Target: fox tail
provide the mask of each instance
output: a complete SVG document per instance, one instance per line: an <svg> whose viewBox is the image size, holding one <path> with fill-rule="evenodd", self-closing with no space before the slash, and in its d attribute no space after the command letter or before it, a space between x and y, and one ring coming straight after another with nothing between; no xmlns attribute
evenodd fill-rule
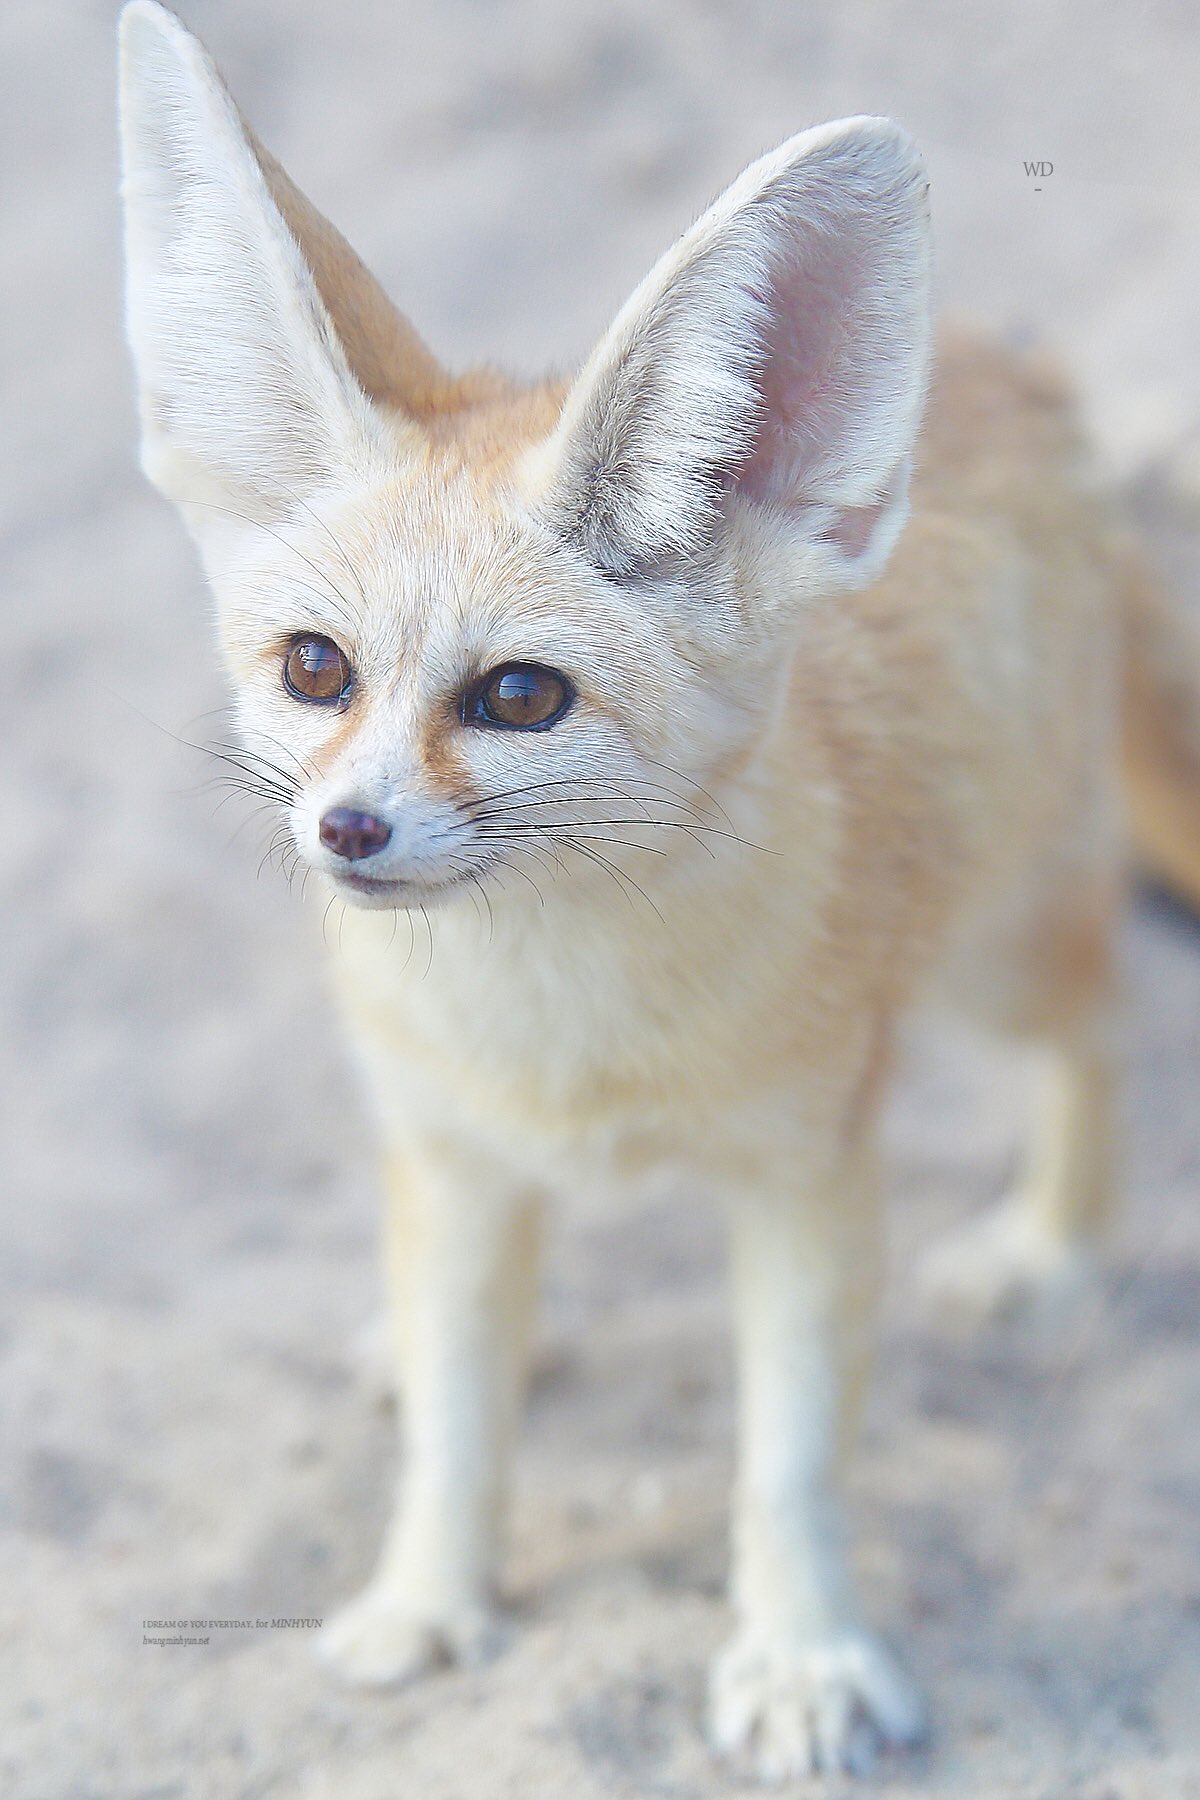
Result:
<svg viewBox="0 0 1200 1800"><path fill-rule="evenodd" d="M1121 573L1125 635L1122 750L1129 816L1136 851L1151 873L1195 912L1200 913L1200 623L1171 602L1151 570L1135 553L1121 553Z"/></svg>

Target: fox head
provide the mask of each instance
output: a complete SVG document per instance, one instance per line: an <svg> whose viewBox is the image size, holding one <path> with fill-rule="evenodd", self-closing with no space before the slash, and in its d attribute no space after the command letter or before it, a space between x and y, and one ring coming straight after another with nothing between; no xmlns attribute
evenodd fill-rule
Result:
<svg viewBox="0 0 1200 1800"><path fill-rule="evenodd" d="M153 0L133 0L121 18L121 96L129 336L138 372L145 472L182 510L213 588L249 779L282 805L299 854L359 906L423 906L507 871L600 865L632 844L677 858L695 853L706 822L703 796L750 759L780 706L806 606L864 585L879 574L901 528L929 357L930 257L925 174L912 141L891 121L861 116L805 131L752 165L653 267L572 381L522 388L489 371L455 377L443 369L346 244L257 143L200 45Z"/></svg>

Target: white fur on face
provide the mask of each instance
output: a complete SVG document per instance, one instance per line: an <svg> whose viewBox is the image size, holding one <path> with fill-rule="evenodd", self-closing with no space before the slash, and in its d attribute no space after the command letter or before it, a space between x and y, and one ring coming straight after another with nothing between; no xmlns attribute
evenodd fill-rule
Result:
<svg viewBox="0 0 1200 1800"><path fill-rule="evenodd" d="M703 791L716 763L744 742L758 724L770 683L743 633L713 595L707 614L605 581L528 517L482 512L467 481L396 479L349 501L316 507L259 535L260 555L216 582L220 625L244 741L295 786L288 822L301 857L336 881L348 900L361 905L424 905L475 878L513 873L497 885L521 894L532 875L542 892L567 850L575 868L634 843L647 854L698 849L697 833L720 824ZM483 729L460 722L462 694L491 669L512 660L542 664L565 674L576 693L560 723L539 732ZM356 684L346 711L305 704L285 691L281 670L288 640L308 631L334 639L352 664ZM319 842L320 817L333 806L371 813L390 825L392 840L363 867L349 867ZM373 895L356 885L363 875L384 884Z"/></svg>

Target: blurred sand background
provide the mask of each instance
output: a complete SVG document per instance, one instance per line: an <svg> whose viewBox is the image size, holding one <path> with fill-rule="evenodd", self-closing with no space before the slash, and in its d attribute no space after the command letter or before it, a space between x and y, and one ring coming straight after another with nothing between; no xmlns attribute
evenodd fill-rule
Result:
<svg viewBox="0 0 1200 1800"><path fill-rule="evenodd" d="M717 1227L683 1196L578 1196L557 1221L546 1278L545 1349L521 1455L509 1577L519 1634L503 1660L396 1695L356 1696L329 1686L301 1632L227 1631L205 1649L143 1646L143 1617L327 1615L369 1572L393 1474L392 1421L355 1373L348 1345L376 1303L375 1186L356 1103L323 997L319 923L260 862L262 840L202 791L204 762L172 739L219 736L221 695L200 581L181 527L139 478L119 316L111 0L6 0L0 12L1 529L3 534L4 1230L0 1316L0 1792L29 1800L339 1795L344 1800L582 1800L615 1794L691 1800L743 1791L707 1763L698 1730L704 1663L728 1627L720 1593L732 1414ZM1056 344L1078 381L1102 456L1132 495L1180 580L1197 592L1200 471L1200 26L1191 0L1125 4L770 4L768 0L342 0L191 0L181 10L209 43L258 129L452 363L487 357L525 371L578 358L655 254L752 155L803 125L850 111L894 112L922 140L932 172L943 301ZM966 1342L922 1321L907 1280L916 1246L1003 1187L1012 1170L1023 1090L1019 1071L942 1029L917 1034L892 1123L895 1258L882 1358L852 1496L864 1577L882 1627L903 1645L937 1708L934 1746L861 1790L907 1800L1183 1800L1200 1786L1200 930L1161 903L1142 902L1130 932L1130 1201L1103 1306L1057 1342L997 1330ZM1039 185L1024 160L1054 163Z"/></svg>

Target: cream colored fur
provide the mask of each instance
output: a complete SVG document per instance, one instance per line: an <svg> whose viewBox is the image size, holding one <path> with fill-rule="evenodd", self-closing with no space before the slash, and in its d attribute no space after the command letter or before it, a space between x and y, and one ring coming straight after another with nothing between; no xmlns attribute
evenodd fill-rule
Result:
<svg viewBox="0 0 1200 1800"><path fill-rule="evenodd" d="M711 1741L769 1776L864 1765L875 1745L917 1738L923 1710L906 1677L866 1626L842 1541L837 1481L867 1363L882 1238L874 1136L897 1018L933 985L1046 1056L1048 1106L1025 1198L940 1254L932 1281L973 1306L1015 1306L1078 1280L1102 1230L1109 1194L1115 1045L1112 952L1126 853L1117 781L1124 681L1151 709L1171 619L1124 636L1142 571L1083 488L1069 416L1051 377L967 337L942 343L924 435L917 437L929 366L929 238L923 170L909 138L889 121L853 118L800 135L751 167L651 271L572 385L519 388L491 372L449 376L246 128L195 40L151 0L134 0L122 18L122 80L130 335L140 376L146 472L182 509L209 571L250 770L275 769L297 851L349 904L334 949L336 984L384 1146L389 1277L408 1455L394 1523L371 1587L323 1631L323 1653L350 1680L382 1684L491 1649L506 1475L536 1278L538 1212L587 1172L617 1181L661 1163L728 1213L741 1393L732 1590L737 1632L711 1676ZM560 724L537 734L464 727L457 701L469 681L511 658L565 670L579 696ZM346 710L300 705L280 681L287 640L305 630L335 639L356 670ZM318 832L330 806L367 810L391 824L374 911ZM1138 776L1160 843L1181 841L1161 754ZM1196 726L1194 681L1170 741L1187 779Z"/></svg>

